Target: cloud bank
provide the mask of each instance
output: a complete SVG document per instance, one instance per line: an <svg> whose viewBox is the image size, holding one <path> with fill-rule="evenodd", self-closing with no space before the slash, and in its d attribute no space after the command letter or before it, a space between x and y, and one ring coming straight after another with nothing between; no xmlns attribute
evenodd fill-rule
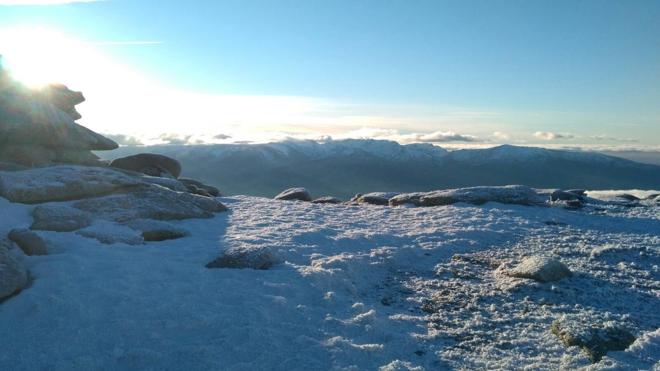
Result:
<svg viewBox="0 0 660 371"><path fill-rule="evenodd" d="M570 139L576 138L573 134L549 132L538 131L533 134L535 138L546 140Z"/></svg>

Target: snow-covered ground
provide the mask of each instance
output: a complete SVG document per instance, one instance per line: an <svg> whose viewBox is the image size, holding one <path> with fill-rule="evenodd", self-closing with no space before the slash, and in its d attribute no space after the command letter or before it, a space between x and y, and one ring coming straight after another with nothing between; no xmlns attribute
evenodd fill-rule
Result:
<svg viewBox="0 0 660 371"><path fill-rule="evenodd" d="M549 369L585 367L623 369L660 367L660 206L601 205L580 210L489 203L479 206L463 204L423 208L316 204L239 196L220 199L231 210L211 218L174 222L191 233L189 237L137 246L105 245L73 233L38 232L51 246L50 255L24 257L33 279L32 286L0 304L0 370L224 370L291 369L420 370L497 368L508 369ZM564 318L588 324L612 321L628 328L638 339L627 351L611 352L594 366L578 347L566 348L550 330L553 321ZM547 284L501 274L509 266L530 255L555 256L574 272L573 277ZM268 270L236 269L209 269L204 266L226 249L270 250L280 262ZM12 229L31 225L30 205L12 204L0 197L0 236Z"/></svg>

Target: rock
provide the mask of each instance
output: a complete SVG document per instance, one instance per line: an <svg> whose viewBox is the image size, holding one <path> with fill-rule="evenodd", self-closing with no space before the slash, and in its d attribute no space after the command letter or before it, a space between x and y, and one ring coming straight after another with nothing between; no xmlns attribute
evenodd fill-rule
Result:
<svg viewBox="0 0 660 371"><path fill-rule="evenodd" d="M85 100L81 93L72 91L63 85L51 85L41 89L30 89L12 80L0 65L0 147L0 161L32 167L50 165L61 163L90 164L99 165L98 157L89 151L96 150L111 150L118 147L117 143L74 122L80 116L73 106Z"/></svg>
<svg viewBox="0 0 660 371"><path fill-rule="evenodd" d="M54 205L40 205L35 208L32 213L33 219L33 223L30 228L33 230L41 230L61 232L65 232L72 231L84 228L90 225L92 221L92 216L85 212L71 207L67 205Z"/></svg>
<svg viewBox="0 0 660 371"><path fill-rule="evenodd" d="M128 222L127 226L140 232L144 241L161 241L180 238L190 235L187 231L177 227L169 223L161 221L144 219L139 219Z"/></svg>
<svg viewBox="0 0 660 371"><path fill-rule="evenodd" d="M309 201L313 201L310 195L306 189L301 187L296 188L290 188L282 192L273 198L279 200L290 200Z"/></svg>
<svg viewBox="0 0 660 371"><path fill-rule="evenodd" d="M581 196L575 193L567 191L560 190L556 190L552 192L550 196L550 200L554 202L557 201L567 201L580 200Z"/></svg>
<svg viewBox="0 0 660 371"><path fill-rule="evenodd" d="M0 244L0 301L7 298L25 288L28 283L28 274L25 268L16 258L12 256L8 249L2 244Z"/></svg>
<svg viewBox="0 0 660 371"><path fill-rule="evenodd" d="M211 262L206 265L207 268L226 268L241 269L246 268L263 270L272 267L278 261L275 255L268 248L248 249L235 248L224 252L222 256Z"/></svg>
<svg viewBox="0 0 660 371"><path fill-rule="evenodd" d="M429 192L420 198L420 206L439 206L452 204L462 202L479 205L489 202L496 202L506 204L535 205L539 205L543 202L539 195L532 189L528 187L520 185L512 185L508 186L489 186L462 188L449 190Z"/></svg>
<svg viewBox="0 0 660 371"><path fill-rule="evenodd" d="M398 195L398 193L386 192L371 192L373 193L364 194L357 198L357 202L361 204L363 203L375 205L380 205L384 206L389 204L389 199Z"/></svg>
<svg viewBox="0 0 660 371"><path fill-rule="evenodd" d="M199 181L193 179L187 178L179 178L178 180L186 186L194 186L198 188L199 189L205 190L209 195L213 197L217 197L221 196L221 194L219 190L215 187L207 185Z"/></svg>
<svg viewBox="0 0 660 371"><path fill-rule="evenodd" d="M399 206L408 204L416 206L420 206L420 198L427 193L418 192L416 193L406 193L400 194L390 198L388 202L390 206Z"/></svg>
<svg viewBox="0 0 660 371"><path fill-rule="evenodd" d="M546 282L557 281L572 275L571 271L562 263L556 259L536 256L532 256L524 259L521 263L509 271L508 275L513 277L533 279L540 282Z"/></svg>
<svg viewBox="0 0 660 371"><path fill-rule="evenodd" d="M593 363L599 362L605 354L611 351L623 351L635 341L635 336L631 333L623 326L608 322L595 326L577 322L572 323L561 319L554 322L551 326L551 330L562 342L566 346L578 346L584 351Z"/></svg>
<svg viewBox="0 0 660 371"><path fill-rule="evenodd" d="M651 194L644 198L646 200L653 200L657 198L660 198L660 194L658 193L653 193L655 194ZM0 166L1 168L1 164Z"/></svg>
<svg viewBox="0 0 660 371"><path fill-rule="evenodd" d="M325 196L323 197L317 198L310 202L320 204L339 204L343 202L339 199L334 197L329 196Z"/></svg>
<svg viewBox="0 0 660 371"><path fill-rule="evenodd" d="M215 198L209 198L182 192L177 192L155 185L149 185L140 187L125 193L114 194L97 198L81 200L73 203L72 207L91 214L100 219L122 222L126 222L137 219L175 220L193 218L211 218L215 213L228 210L225 206Z"/></svg>
<svg viewBox="0 0 660 371"><path fill-rule="evenodd" d="M113 160L109 165L112 167L139 172L152 176L165 177L172 176L170 177L178 178L181 173L181 166L178 161L169 157L163 155L148 153L142 153Z"/></svg>
<svg viewBox="0 0 660 371"><path fill-rule="evenodd" d="M641 199L633 195L624 193L625 194L620 194L616 195L616 198L624 199L624 200L633 202L638 201Z"/></svg>
<svg viewBox="0 0 660 371"><path fill-rule="evenodd" d="M568 189L570 190L566 190L566 192L575 194L576 195L581 197L585 197L586 195L586 190L584 189Z"/></svg>
<svg viewBox="0 0 660 371"><path fill-rule="evenodd" d="M12 241L15 242L24 253L29 256L38 255L47 255L48 253L46 242L36 233L27 229L14 229L8 234L8 238Z"/></svg>
<svg viewBox="0 0 660 371"><path fill-rule="evenodd" d="M14 202L31 204L58 201L74 200L108 194L119 190L137 186L144 183L138 178L129 176L113 169L96 167L72 166L53 166L50 167L11 172L0 172L0 196Z"/></svg>
<svg viewBox="0 0 660 371"><path fill-rule="evenodd" d="M359 199L359 198L363 196L361 193L358 193L354 195L349 201L350 202L357 203Z"/></svg>
<svg viewBox="0 0 660 371"><path fill-rule="evenodd" d="M70 90L69 88L62 84L50 84L40 89L38 93L40 97L66 113L74 120L80 119L81 115L76 111L75 106L85 101L85 99L82 93Z"/></svg>
<svg viewBox="0 0 660 371"><path fill-rule="evenodd" d="M120 225L106 221L97 221L92 225L84 229L77 231L76 234L89 238L95 239L104 244L114 244L121 243L129 245L139 245L144 243L144 240L141 234L135 230L122 225Z"/></svg>

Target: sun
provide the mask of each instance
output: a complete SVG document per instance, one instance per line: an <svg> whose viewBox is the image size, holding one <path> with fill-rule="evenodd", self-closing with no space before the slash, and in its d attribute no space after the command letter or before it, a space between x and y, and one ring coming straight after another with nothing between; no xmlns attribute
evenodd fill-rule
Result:
<svg viewBox="0 0 660 371"><path fill-rule="evenodd" d="M56 31L42 28L15 28L17 29L0 30L0 54L2 54L2 64L6 66L13 78L31 87L39 87L50 83L75 80L81 65L87 58L87 48L84 43L68 37Z"/></svg>

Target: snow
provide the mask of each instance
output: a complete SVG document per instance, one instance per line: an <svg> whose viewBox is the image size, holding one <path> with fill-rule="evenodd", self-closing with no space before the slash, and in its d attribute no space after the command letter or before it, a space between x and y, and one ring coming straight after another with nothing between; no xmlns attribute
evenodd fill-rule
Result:
<svg viewBox="0 0 660 371"><path fill-rule="evenodd" d="M658 368L658 330L660 326L660 208L652 206L629 207L605 204L580 210L488 203L478 206L463 204L425 208L322 204L286 202L254 197L219 198L230 210L212 218L174 221L169 223L190 233L187 237L135 246L118 243L108 245L72 232L39 232L49 245L50 255L23 258L34 280L29 288L0 304L0 370L73 370L346 369L416 370L495 368L513 369L604 368ZM564 315L576 321L609 321L626 326L638 339L627 351L609 353L595 366L577 347L566 348L550 331L551 323ZM574 275L550 284L506 276L505 271L532 255L553 256L570 268ZM205 268L224 251L259 251L267 248L280 262L267 270ZM12 203L0 198L0 233L30 225L33 206Z"/></svg>

